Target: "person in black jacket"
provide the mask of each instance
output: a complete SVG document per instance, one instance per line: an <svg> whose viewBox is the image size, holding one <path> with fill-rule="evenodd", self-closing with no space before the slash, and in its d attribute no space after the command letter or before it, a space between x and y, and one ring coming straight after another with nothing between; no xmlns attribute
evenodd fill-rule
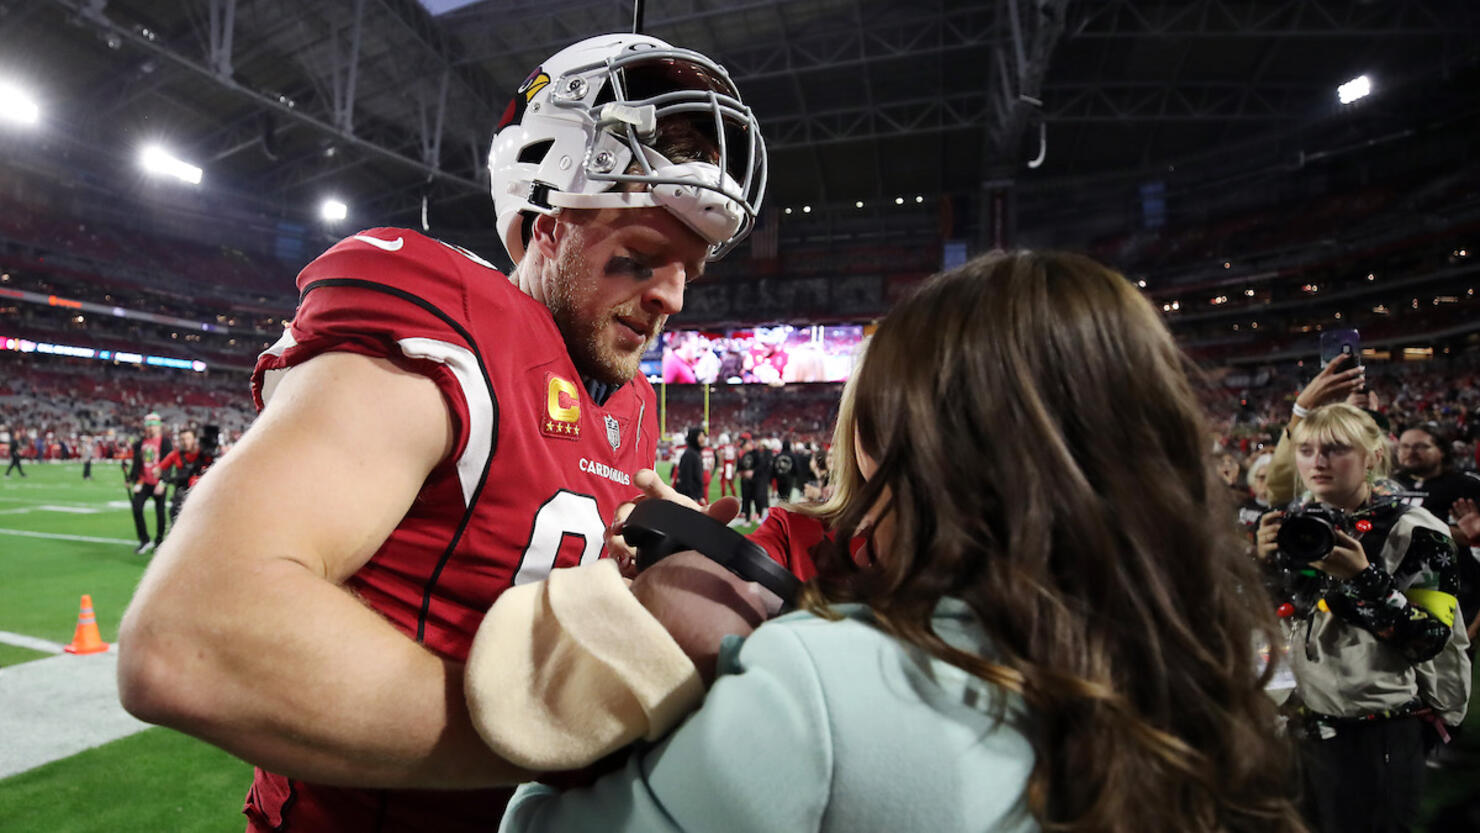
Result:
<svg viewBox="0 0 1480 833"><path fill-rule="evenodd" d="M767 516L770 504L770 489L774 472L773 465L775 457L767 439L757 443L755 453L755 466L753 482L755 510L757 514L756 523L763 522Z"/></svg>
<svg viewBox="0 0 1480 833"><path fill-rule="evenodd" d="M695 427L687 431L687 446L680 459L674 485L676 491L698 502L703 499L703 467L700 449L707 443L707 435L703 429Z"/></svg>
<svg viewBox="0 0 1480 833"><path fill-rule="evenodd" d="M136 554L150 554L163 540L166 527L165 484L160 480L157 466L172 450L172 443L163 431L162 421L159 414L152 412L146 415L144 435L132 444L132 462L126 476L139 546L135 550ZM155 514L155 534L153 540L149 538L143 508L151 498L154 502Z"/></svg>
<svg viewBox="0 0 1480 833"><path fill-rule="evenodd" d="M789 437L781 441L781 448L773 458L772 465L773 473L777 491L777 498L779 502L784 503L790 502L792 492L796 484L800 473L796 467Z"/></svg>

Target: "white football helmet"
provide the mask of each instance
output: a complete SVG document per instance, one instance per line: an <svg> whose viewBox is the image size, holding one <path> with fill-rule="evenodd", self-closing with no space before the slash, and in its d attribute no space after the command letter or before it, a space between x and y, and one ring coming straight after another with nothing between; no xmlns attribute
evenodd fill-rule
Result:
<svg viewBox="0 0 1480 833"><path fill-rule="evenodd" d="M766 187L767 159L758 124L724 69L705 56L646 35L612 34L588 38L557 53L527 77L510 103L494 135L488 160L499 234L516 265L524 256L529 224L536 214L554 214L563 208L663 207L711 244L709 259L719 259L752 230ZM653 148L662 130L682 121L717 153L717 161L670 161ZM630 182L646 186L632 190L622 187Z"/></svg>

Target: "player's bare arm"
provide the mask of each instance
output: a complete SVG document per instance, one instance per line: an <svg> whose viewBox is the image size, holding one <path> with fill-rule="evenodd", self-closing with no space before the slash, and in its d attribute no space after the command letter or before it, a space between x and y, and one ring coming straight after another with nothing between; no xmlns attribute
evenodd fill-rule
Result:
<svg viewBox="0 0 1480 833"><path fill-rule="evenodd" d="M120 688L125 707L138 717L196 735L258 765L300 779L368 786L472 787L515 782L520 774L485 748L467 721L460 665L440 658L398 631L339 585L370 559L408 509L427 475L449 452L454 436L447 408L433 381L384 360L330 352L290 371L255 425L192 491L191 500L146 574L120 631Z"/></svg>

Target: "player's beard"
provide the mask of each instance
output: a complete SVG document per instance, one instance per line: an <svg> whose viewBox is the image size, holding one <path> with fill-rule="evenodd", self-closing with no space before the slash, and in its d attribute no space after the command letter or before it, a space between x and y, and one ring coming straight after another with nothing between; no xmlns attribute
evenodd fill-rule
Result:
<svg viewBox="0 0 1480 833"><path fill-rule="evenodd" d="M582 376L608 385L619 386L631 380L639 371L642 354L650 348L662 326L661 320L640 351L625 353L615 350L607 339L608 330L619 316L634 321L646 320L647 316L635 307L638 301L634 300L632 310L622 308L607 310L591 319L583 319L580 312L583 290L590 290L602 277L591 270L578 232L570 239L557 257L554 281L547 291L546 302L562 335L573 362Z"/></svg>

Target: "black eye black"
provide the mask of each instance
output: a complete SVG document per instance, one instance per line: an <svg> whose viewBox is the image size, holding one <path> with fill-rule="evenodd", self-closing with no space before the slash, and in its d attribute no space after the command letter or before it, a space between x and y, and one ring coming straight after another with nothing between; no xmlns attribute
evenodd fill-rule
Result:
<svg viewBox="0 0 1480 833"><path fill-rule="evenodd" d="M610 274L621 273L633 274L642 277L649 277L652 273L652 268L630 257L615 256L609 260L606 271Z"/></svg>

